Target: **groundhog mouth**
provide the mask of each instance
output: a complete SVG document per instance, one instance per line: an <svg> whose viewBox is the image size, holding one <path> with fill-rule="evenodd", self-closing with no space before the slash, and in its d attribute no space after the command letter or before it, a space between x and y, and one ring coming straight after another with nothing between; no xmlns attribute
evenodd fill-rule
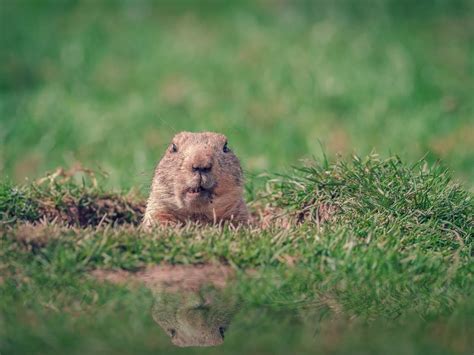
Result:
<svg viewBox="0 0 474 355"><path fill-rule="evenodd" d="M205 189L202 187L197 187L193 188L189 188L187 189L187 193L193 193L191 194L203 192Z"/></svg>
<svg viewBox="0 0 474 355"><path fill-rule="evenodd" d="M207 189L201 186L196 187L187 188L185 191L185 192L187 196L192 198L205 197L210 197L212 194L212 189Z"/></svg>

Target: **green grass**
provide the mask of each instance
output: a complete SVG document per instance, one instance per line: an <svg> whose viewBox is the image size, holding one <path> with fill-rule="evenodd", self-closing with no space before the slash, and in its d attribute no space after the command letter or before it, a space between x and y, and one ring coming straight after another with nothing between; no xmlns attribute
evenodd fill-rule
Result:
<svg viewBox="0 0 474 355"><path fill-rule="evenodd" d="M7 29L0 37L0 172L18 182L39 176L59 166L70 166L78 162L92 168L101 167L110 174L109 186L147 188L155 164L174 133L181 130L211 130L226 133L248 172L279 171L303 158L320 154L319 141L323 143L329 155L357 153L364 155L375 149L386 157L392 152L413 163L426 153L430 162L440 159L453 170L457 178L472 186L474 175L473 164L474 70L473 64L474 9L471 1L425 1L415 6L411 1L381 0L376 3L351 0L333 1L320 0L279 3L244 1L234 3L214 1L197 2L143 1L102 2L80 1L44 2L40 5L32 1L4 1L0 13L0 21Z"/></svg>
<svg viewBox="0 0 474 355"><path fill-rule="evenodd" d="M296 213L299 220L317 221L318 209L325 205L333 208L340 224L352 226L362 237L367 235L366 229L376 226L382 230L400 229L402 233L416 237L417 233L437 235L450 233L465 241L472 237L474 222L473 218L474 214L472 196L456 184L452 183L449 172L437 165L430 167L424 159L408 167L397 156L381 160L376 154L365 158L355 156L351 162L340 161L330 164L326 161L322 164L312 164L303 168L296 169L296 174L271 181L272 189L268 198L275 205Z"/></svg>
<svg viewBox="0 0 474 355"><path fill-rule="evenodd" d="M127 270L133 274L155 264L224 264L236 271L236 279L223 291L238 305L223 347L188 350L195 353L276 354L301 353L470 354L474 348L473 256L474 110L474 4L468 0L411 1L407 0L224 1L98 1L82 0L42 1L24 0L0 2L0 331L0 354L51 353L179 353L149 314L157 295L143 286L125 286L100 282L89 275L95 269ZM153 170L173 134L182 130L210 130L226 133L246 172L246 198L254 215L275 216L266 229L258 225L236 230L223 226L160 228L148 233L138 228ZM48 171L56 172L38 181Z"/></svg>
<svg viewBox="0 0 474 355"><path fill-rule="evenodd" d="M66 227L52 222L34 226L20 221L36 221L37 212L17 213L17 219L12 221L11 201L30 201L25 205L38 206L61 190L63 196L95 195L98 200L105 193L91 184L68 182L59 185L52 179L48 184L17 187L3 183L0 203L3 221L0 255L3 282L0 287L4 296L0 304L3 323L10 325L0 334L0 347L7 352L26 352L35 347L47 352L67 349L129 353L139 342L142 353L159 349L173 352L161 333L161 340L153 340L157 329L150 324L149 311L152 298L149 291L101 284L87 276L94 269L118 269L136 271L155 264L182 264L225 263L237 271L237 282L230 285L228 290L239 302L239 311L232 322L235 332L230 334L223 349L231 353L246 350L252 344L266 353L294 351L309 352L316 333L320 342L315 351L324 352L328 349L349 354L354 347L364 351L464 353L473 345L468 335L473 329L473 209L472 194L453 182L445 170L422 161L408 166L396 157L385 159L371 156L350 161L313 162L289 175L269 179L264 196L253 204L254 213L264 205L286 212L284 218L293 222L286 229L276 222L263 230L259 225L235 230L224 227L206 227L191 225L181 228L159 228L151 232L143 231L133 225L117 226L113 220L104 220L99 209L88 228ZM320 223L316 216L316 208L323 205L336 206L330 219ZM263 334L250 336L248 344L239 342L238 336L249 337L245 330L253 328ZM399 334L400 342L387 346L386 341L392 333ZM120 319L132 322L130 328L115 324ZM72 340L79 329L85 341ZM63 201L58 197L56 208L62 209ZM339 334L336 340L332 339L331 330ZM103 220L101 227L94 226L96 220ZM32 327L39 322L43 325L38 329ZM97 331L104 337L97 340ZM282 334L281 338L267 335Z"/></svg>

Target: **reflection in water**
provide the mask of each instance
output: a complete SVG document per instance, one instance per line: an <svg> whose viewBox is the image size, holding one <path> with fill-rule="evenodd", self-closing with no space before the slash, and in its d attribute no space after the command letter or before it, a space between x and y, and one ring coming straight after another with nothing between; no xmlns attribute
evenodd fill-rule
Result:
<svg viewBox="0 0 474 355"><path fill-rule="evenodd" d="M228 284L236 276L229 267L212 265L180 266L162 265L135 272L96 270L93 274L97 279L120 283L145 285L152 291L153 301L150 316L149 307L145 308L146 318L152 317L158 325L134 334L129 345L144 344L149 338L153 350L159 349L166 353L175 353L170 348L171 344L179 346L214 346L222 344L231 323L232 336L224 347L236 353L250 353L255 349L270 353L323 353L402 353L408 349L412 349L411 353L441 353L467 353L467 349L472 349L472 342L468 336L473 328L469 312L473 308L466 308L465 316L456 316L457 322L448 323L440 314L430 310L433 321L427 322L419 316L420 308L410 309L412 290L406 294L378 289L381 293L375 294L366 287L330 288L319 289L305 278L291 280L291 287L283 283L281 278L254 274L248 278L238 278L239 283ZM437 304L439 295L433 298L422 290L417 291L426 304ZM162 330L172 339L162 344ZM113 339L115 345L116 329L112 327ZM118 330L128 334L119 325ZM145 298L150 294L142 293Z"/></svg>
<svg viewBox="0 0 474 355"><path fill-rule="evenodd" d="M220 265L208 265L190 266L182 265L180 266L159 266L145 271L140 277L152 291L154 296L154 303L152 307L152 317L170 337L173 344L184 347L189 346L214 346L222 344L231 319L236 309L235 297L221 290L226 286L228 280L233 277L233 271L228 267Z"/></svg>
<svg viewBox="0 0 474 355"><path fill-rule="evenodd" d="M178 293L169 293L159 292L155 294L154 304L152 308L152 314L153 318L170 337L173 344L184 347L189 346L215 346L223 343L224 337L236 308L233 301L222 293L215 289L207 288L197 292L191 291L185 291Z"/></svg>
<svg viewBox="0 0 474 355"><path fill-rule="evenodd" d="M154 303L152 307L152 317L170 337L173 343L178 346L214 346L222 344L231 319L236 310L236 298L223 290L229 280L233 278L234 272L229 266L206 264L204 265L158 265L133 274L123 271L115 271L97 270L92 273L97 279L121 284L126 283L142 283L152 291L154 298Z"/></svg>

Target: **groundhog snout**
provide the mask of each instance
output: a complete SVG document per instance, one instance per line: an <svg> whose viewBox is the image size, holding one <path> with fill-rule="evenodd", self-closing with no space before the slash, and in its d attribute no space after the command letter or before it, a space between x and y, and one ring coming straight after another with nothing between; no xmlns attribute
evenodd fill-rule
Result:
<svg viewBox="0 0 474 355"><path fill-rule="evenodd" d="M185 165L185 169L190 173L188 180L188 185L198 187L198 186L207 189L211 189L215 184L215 178L213 172L214 159L211 151L205 150L196 150L194 154L190 155Z"/></svg>
<svg viewBox="0 0 474 355"><path fill-rule="evenodd" d="M194 172L203 173L207 173L211 171L212 167L212 163L210 161L209 163L203 164L193 164L192 167L192 171Z"/></svg>
<svg viewBox="0 0 474 355"><path fill-rule="evenodd" d="M198 173L203 174L211 172L213 165L213 158L211 154L202 152L199 152L191 157L189 160L188 165L189 170L194 173Z"/></svg>

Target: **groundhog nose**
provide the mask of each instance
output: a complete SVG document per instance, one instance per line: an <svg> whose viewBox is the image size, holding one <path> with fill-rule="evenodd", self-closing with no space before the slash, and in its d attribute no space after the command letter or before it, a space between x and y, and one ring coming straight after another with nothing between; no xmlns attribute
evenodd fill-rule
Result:
<svg viewBox="0 0 474 355"><path fill-rule="evenodd" d="M193 172L206 173L210 172L212 168L212 163L210 162L202 164L193 164L192 166L192 170Z"/></svg>

